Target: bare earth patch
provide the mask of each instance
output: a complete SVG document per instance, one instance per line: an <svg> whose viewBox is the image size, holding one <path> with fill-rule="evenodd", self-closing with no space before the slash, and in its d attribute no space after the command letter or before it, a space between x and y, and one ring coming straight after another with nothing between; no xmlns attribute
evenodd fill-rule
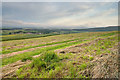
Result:
<svg viewBox="0 0 120 80"><path fill-rule="evenodd" d="M115 49L115 51L111 53L107 54L103 54L103 56L100 55L99 57L96 57L96 59L90 62L94 64L94 65L88 68L83 71L82 71L78 74L86 75L84 76L89 76L91 78L118 78L119 74L120 75L118 71L119 69L118 64L119 66L118 61L118 49Z"/></svg>
<svg viewBox="0 0 120 80"><path fill-rule="evenodd" d="M14 75L16 71L16 70L25 65L31 63L31 61L29 61L23 62L19 60L20 61L14 62L16 63L9 64L3 67L2 70L2 78L7 78L5 77L9 78L13 76L14 76Z"/></svg>
<svg viewBox="0 0 120 80"><path fill-rule="evenodd" d="M100 40L105 40L103 39L99 38L90 42L84 43L77 45L68 47L64 49L59 49L54 51L58 53L64 53L62 54L67 53L80 53L83 49L80 47L84 46L89 46Z"/></svg>
<svg viewBox="0 0 120 80"><path fill-rule="evenodd" d="M2 70L2 78L10 78L15 76L17 74L15 72L20 68L24 66L25 65L29 64L33 61L28 60L24 62L23 62L20 60L16 62L15 63L9 64L3 67ZM43 54L41 54L33 56L33 58L36 58L41 56Z"/></svg>
<svg viewBox="0 0 120 80"><path fill-rule="evenodd" d="M51 45L39 47L27 49L22 51L15 52L6 54L2 54L1 57L4 58L16 55L17 54L21 54L25 52L29 52L37 49L47 47L59 45L60 44L54 44L56 45Z"/></svg>
<svg viewBox="0 0 120 80"><path fill-rule="evenodd" d="M47 47L61 45L59 44L53 44L55 45L50 45L39 47L32 48L21 51L9 53L8 54L4 54L0 55L0 58L5 58L19 54L21 54L25 52L29 52L40 48L44 48ZM66 43L75 42L77 41L75 41L71 41L69 42Z"/></svg>
<svg viewBox="0 0 120 80"><path fill-rule="evenodd" d="M115 44L115 46L111 48L106 49L110 51L110 53L103 53L99 55L94 54L96 55L91 54L91 55L87 53L82 55L85 56L92 56L95 58L91 61L90 62L91 65L88 65L86 69L79 72L78 74L88 77L93 78L118 78L120 75L118 71L119 69L118 56L120 56L120 55L117 54L119 53L118 50L119 49L118 46L119 48L118 44ZM65 60L64 62L66 62L66 63L72 60L72 61L76 61L72 64L75 66L80 65L80 64L82 61L87 63L87 60L83 60L81 56L82 54L83 53L79 54L81 52L85 52L84 51L84 47L89 46L90 46L100 40L105 40L100 38L95 40L94 40L90 42L81 44L80 45L72 46L68 47L64 49L55 50L55 52L59 53L57 54L61 54L72 53L76 55L73 58ZM77 57L77 56L80 56L78 60ZM81 48L82 46L83 48ZM76 54L77 52L78 54Z"/></svg>

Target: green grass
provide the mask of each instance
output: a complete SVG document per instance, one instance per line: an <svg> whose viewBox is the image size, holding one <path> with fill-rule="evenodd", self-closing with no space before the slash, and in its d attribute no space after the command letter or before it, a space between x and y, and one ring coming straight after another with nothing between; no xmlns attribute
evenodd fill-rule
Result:
<svg viewBox="0 0 120 80"><path fill-rule="evenodd" d="M3 49L2 54L5 54L14 52L21 51L32 48L45 46L57 44L66 43L71 41L75 41L80 39L74 39L72 40L68 40L59 42L55 42L44 44L42 44L34 46L30 46L23 48L10 50L4 50Z"/></svg>
<svg viewBox="0 0 120 80"><path fill-rule="evenodd" d="M42 56L44 61L47 62L54 62L55 61L56 63L59 59L59 58L54 52L48 53L50 52L46 53L45 52L44 56ZM52 61L52 60L53 60L54 61Z"/></svg>
<svg viewBox="0 0 120 80"><path fill-rule="evenodd" d="M76 41L78 42L65 43L60 45L48 47L34 50L35 51L30 52L26 52L21 55L22 54L20 54L6 58L5 57L2 61L2 65L6 65L17 61L23 59L27 57L31 57L35 55L37 55L43 53L47 51L58 49L67 47L72 45L76 45L81 43L84 42L88 42L86 41Z"/></svg>
<svg viewBox="0 0 120 80"><path fill-rule="evenodd" d="M12 56L8 58L4 58L2 64L2 65L6 65L17 61L23 59L27 57L32 57L32 56L40 54L48 51L53 50L65 48L69 46L76 45L81 43L85 43L90 41L92 40L88 40L84 41L80 40L79 41L68 43L64 43L60 45L48 47L34 50L35 51L30 52L26 52L21 55L22 54L20 54L13 56ZM97 44L93 45L97 47L97 50L96 54L99 54L103 52L100 50L101 46L98 46L98 42ZM110 46L114 44L115 42L114 40L111 45L111 42L111 40L108 41L107 38L104 42L104 43L108 42L109 42L110 44L109 46L107 44L107 48L110 48ZM118 38L110 37L113 39L117 39ZM95 38L91 39L94 40L94 39ZM89 48L91 47L86 47ZM90 49L85 49L88 50ZM101 43L100 41L99 43ZM105 41L106 41L107 42L105 42ZM104 44L104 45L105 45L106 44Z"/></svg>
<svg viewBox="0 0 120 80"><path fill-rule="evenodd" d="M111 36L117 34L119 32L111 32L113 33L109 33L101 35L102 36Z"/></svg>
<svg viewBox="0 0 120 80"><path fill-rule="evenodd" d="M33 50L35 51L28 52L22 53L24 54L19 54L6 58L5 57L2 61L2 65L4 66L11 63L15 62L19 60L22 60L23 62L27 60L31 60L33 62L29 64L22 67L23 68L18 69L16 73L18 78L88 78L86 79L90 78L84 74L80 74L80 71L83 71L88 69L92 66L93 66L91 62L93 60L98 56L101 54L106 53L111 53L111 51L109 49L114 47L118 40L117 33L113 32L106 32L106 35L105 33L100 36L97 37L95 36L90 39L89 37L83 37L80 39L76 38L76 39L69 40L58 42L48 44L46 45L58 44L56 43L61 43L60 45L52 46L39 49ZM90 43L88 42L95 42L89 45L91 46L85 45L80 46L81 50L79 53L74 53L58 54L54 52L54 50L61 49L63 49L70 46L86 43ZM37 58L32 58L32 56L36 55L40 54L41 54L41 56ZM71 42L70 41L74 40L76 42ZM69 42L71 43L65 43L68 42ZM71 48L73 49L77 48L75 47L76 48ZM89 35L88 32L87 34ZM84 39L86 40L83 40ZM73 64L74 63L76 64Z"/></svg>
<svg viewBox="0 0 120 80"><path fill-rule="evenodd" d="M4 35L0 38L2 38L2 41L6 41L17 40L28 39L32 38L45 37L50 36L57 35L59 34L15 34L13 35L5 35L4 37Z"/></svg>
<svg viewBox="0 0 120 80"><path fill-rule="evenodd" d="M17 75L20 77L24 77L26 76L27 77L33 76L33 74L30 75L24 74L25 75L23 76L23 74L19 74L22 72L24 72L24 70L26 71L27 69L27 73L29 71L29 73L35 72L33 73L37 76L45 76L45 73L44 75L40 75L40 73L44 73L48 72L49 74L49 75L53 76L52 71L56 69L57 68L58 71L58 68L56 67L60 66L57 64L60 60L58 55L57 55L53 52L48 52L46 53L42 56L38 58L32 60L34 61L30 64L17 71ZM26 69L25 69L26 67L30 67ZM31 71L28 70L30 69Z"/></svg>
<svg viewBox="0 0 120 80"><path fill-rule="evenodd" d="M27 57L25 58L24 58L20 61L24 62L28 60L32 60L32 57Z"/></svg>
<svg viewBox="0 0 120 80"><path fill-rule="evenodd" d="M90 56L89 59L90 61L94 59L94 57Z"/></svg>
<svg viewBox="0 0 120 80"><path fill-rule="evenodd" d="M85 60L90 60L90 61L94 59L94 57L92 56L83 56L81 57Z"/></svg>
<svg viewBox="0 0 120 80"><path fill-rule="evenodd" d="M88 65L84 63L80 65L79 64L79 68L82 70L84 70L87 66Z"/></svg>
<svg viewBox="0 0 120 80"><path fill-rule="evenodd" d="M88 56L83 56L82 58L84 59L88 59Z"/></svg>
<svg viewBox="0 0 120 80"><path fill-rule="evenodd" d="M87 38L86 39L90 37L99 37L104 34L105 35L110 34L110 32L108 33L109 32L105 33L107 32L99 33L101 32L97 33L99 32L94 33L96 32L92 33L92 31L88 36L88 33L83 33L71 34L67 34L54 36L44 37L31 39L17 40L13 41L15 40L11 41L4 41L2 42L2 46L3 50L2 48L2 53L5 54L13 52L20 51L31 48L39 47L49 45L63 43L64 41L64 43L68 41L68 43L70 38L71 42L73 39L73 42L75 38L76 39L85 38L83 39ZM52 42L54 39L55 40L58 42L53 42ZM115 33L116 32L111 32L111 34ZM106 37L108 36L104 36L102 37ZM34 42L35 45L33 45ZM51 42L52 43L49 43Z"/></svg>

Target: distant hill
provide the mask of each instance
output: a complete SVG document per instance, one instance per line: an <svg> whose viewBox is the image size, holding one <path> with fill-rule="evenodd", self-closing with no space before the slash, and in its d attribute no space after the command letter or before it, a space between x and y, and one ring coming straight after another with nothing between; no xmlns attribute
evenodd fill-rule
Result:
<svg viewBox="0 0 120 80"><path fill-rule="evenodd" d="M117 31L119 27L117 26L110 26L108 27L102 27L94 28L82 29L72 29L76 31L88 32L92 32L105 31Z"/></svg>
<svg viewBox="0 0 120 80"><path fill-rule="evenodd" d="M117 31L118 30L118 26L110 26L108 27L102 27L94 28L80 29L45 29L31 28L2 28L3 31L2 32L3 35L14 34L65 34L74 33L89 32L94 32L109 31Z"/></svg>
<svg viewBox="0 0 120 80"><path fill-rule="evenodd" d="M2 37L2 41L17 40L24 39L35 38L40 37L44 37L56 35L65 34L76 33L91 32L95 32L110 31L117 31L118 30L118 26L112 26L108 27L103 27L95 28L81 29L43 29L29 28L4 28L1 30L0 31L1 32L3 33L1 34L0 35L4 35L2 36L7 35L11 35L13 36Z"/></svg>

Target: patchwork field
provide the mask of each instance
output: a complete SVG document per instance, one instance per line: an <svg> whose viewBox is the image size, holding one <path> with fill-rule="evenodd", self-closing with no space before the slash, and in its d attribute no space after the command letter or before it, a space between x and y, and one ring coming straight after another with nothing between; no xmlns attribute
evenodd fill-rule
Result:
<svg viewBox="0 0 120 80"><path fill-rule="evenodd" d="M55 78L118 78L118 39L119 39L117 31L111 31L107 32L88 32L82 33L66 34L56 35L44 37L25 39L15 40L3 41L2 44L2 52L1 56L2 60L2 77L5 78ZM9 35L9 37L13 37L11 36Z"/></svg>

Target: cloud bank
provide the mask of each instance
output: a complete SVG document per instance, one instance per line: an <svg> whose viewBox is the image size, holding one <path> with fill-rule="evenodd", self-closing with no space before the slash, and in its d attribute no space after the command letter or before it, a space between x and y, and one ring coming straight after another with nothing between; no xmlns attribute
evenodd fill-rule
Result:
<svg viewBox="0 0 120 80"><path fill-rule="evenodd" d="M118 18L117 20L118 14L118 6L117 2L3 2L2 7L2 19L3 27L34 27L51 28L49 27L58 28L69 28L94 27L101 27L118 25Z"/></svg>

